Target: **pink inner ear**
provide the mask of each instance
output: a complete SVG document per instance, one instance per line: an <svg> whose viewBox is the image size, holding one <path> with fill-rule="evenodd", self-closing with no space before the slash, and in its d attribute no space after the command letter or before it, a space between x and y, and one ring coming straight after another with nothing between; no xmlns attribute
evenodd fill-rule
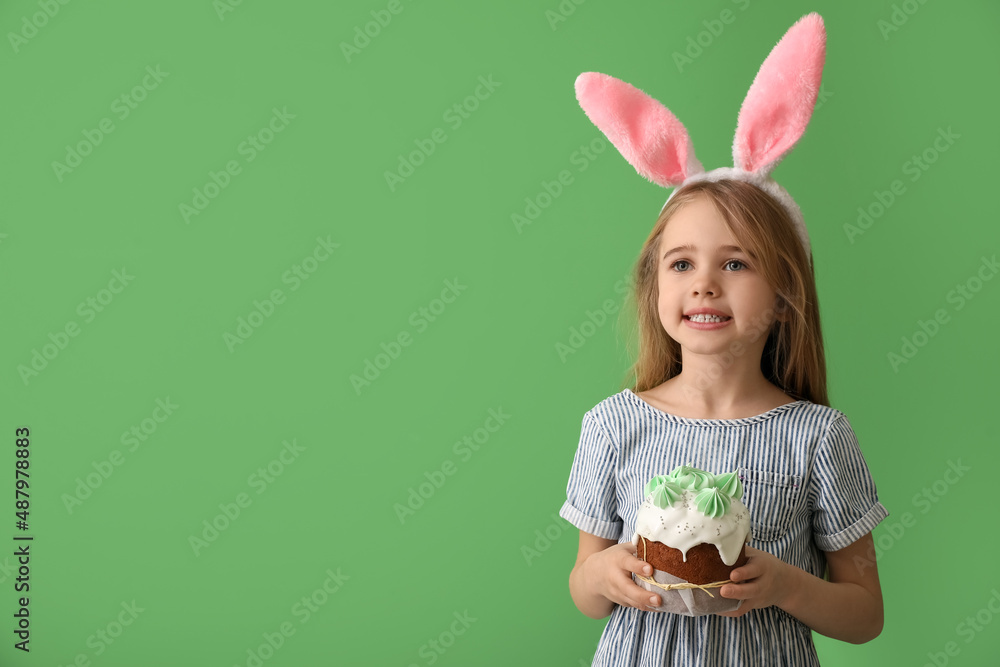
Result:
<svg viewBox="0 0 1000 667"><path fill-rule="evenodd" d="M591 72L582 74L577 78L575 86L577 99L589 118L607 137L625 158L639 173L653 182L665 187L677 186L689 175L703 170L694 155L694 150L685 128L675 116L659 102L632 86L611 76Z"/></svg>
<svg viewBox="0 0 1000 667"><path fill-rule="evenodd" d="M746 171L769 173L802 136L811 117L820 85L825 58L825 30L820 15L813 13L804 17L791 27L762 65L745 99L740 112L734 144L734 164Z"/></svg>

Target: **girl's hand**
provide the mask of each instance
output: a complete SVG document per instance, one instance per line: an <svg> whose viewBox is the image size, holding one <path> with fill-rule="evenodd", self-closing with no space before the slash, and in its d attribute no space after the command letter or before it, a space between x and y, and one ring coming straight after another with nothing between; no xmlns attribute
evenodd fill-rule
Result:
<svg viewBox="0 0 1000 667"><path fill-rule="evenodd" d="M636 556L635 547L627 541L596 552L583 561L582 576L589 589L616 604L651 611L662 603L660 596L649 592L636 584L631 577L632 573L652 577L653 567Z"/></svg>
<svg viewBox="0 0 1000 667"><path fill-rule="evenodd" d="M781 606L794 585L794 569L776 557L766 552L747 546L746 551L749 558L746 564L732 571L731 579L734 583L724 585L719 589L721 597L744 600L739 609L718 614L729 617L739 617L751 610L776 605Z"/></svg>

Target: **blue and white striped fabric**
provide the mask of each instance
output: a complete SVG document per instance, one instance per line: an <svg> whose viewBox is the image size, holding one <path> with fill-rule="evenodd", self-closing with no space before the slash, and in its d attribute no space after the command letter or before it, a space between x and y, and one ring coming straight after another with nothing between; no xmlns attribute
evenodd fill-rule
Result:
<svg viewBox="0 0 1000 667"><path fill-rule="evenodd" d="M580 442L573 463L561 516L583 531L621 543L630 541L645 482L655 475L669 473L675 466L688 464L716 473L738 471L744 486L743 500L752 515L751 545L822 578L827 564L823 552L842 549L872 530L889 514L877 497L876 489L847 417L835 409L805 401L792 402L756 416L729 420L704 420L677 417L657 409L627 389L602 401L584 415ZM754 610L737 619L714 615L693 617L616 606L600 639L593 666L714 665L819 665L810 628L777 607Z"/></svg>

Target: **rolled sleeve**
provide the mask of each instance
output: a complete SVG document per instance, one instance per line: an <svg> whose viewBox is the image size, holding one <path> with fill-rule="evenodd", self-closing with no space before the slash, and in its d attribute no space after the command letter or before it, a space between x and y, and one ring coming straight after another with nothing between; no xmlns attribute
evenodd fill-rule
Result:
<svg viewBox="0 0 1000 667"><path fill-rule="evenodd" d="M619 539L622 531L623 522L618 513L616 494L616 476L617 450L589 411L583 418L580 440L574 459L567 486L567 499L560 510L559 515L581 530L606 539Z"/></svg>
<svg viewBox="0 0 1000 667"><path fill-rule="evenodd" d="M824 551L835 551L847 547L871 531L888 515L888 511L879 501L876 488L854 432L845 416L841 414L831 424L818 448L812 472L813 514L813 532L816 545Z"/></svg>

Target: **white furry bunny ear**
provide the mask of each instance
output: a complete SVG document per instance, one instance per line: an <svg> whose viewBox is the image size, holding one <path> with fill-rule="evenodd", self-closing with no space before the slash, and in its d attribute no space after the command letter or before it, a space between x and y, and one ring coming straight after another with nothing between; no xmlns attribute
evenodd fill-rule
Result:
<svg viewBox="0 0 1000 667"><path fill-rule="evenodd" d="M803 17L790 28L765 60L749 90L740 111L733 147L734 165L739 169L767 176L803 135L813 112L820 86L825 57L826 35L822 19L818 14L812 13Z"/></svg>
<svg viewBox="0 0 1000 667"><path fill-rule="evenodd" d="M681 184L689 177L705 171L695 156L693 145L684 126L669 110L656 100L625 82L604 74L588 72L580 75L576 80L575 87L577 99L589 118L607 137L623 156L642 176L664 187L671 187Z"/></svg>

